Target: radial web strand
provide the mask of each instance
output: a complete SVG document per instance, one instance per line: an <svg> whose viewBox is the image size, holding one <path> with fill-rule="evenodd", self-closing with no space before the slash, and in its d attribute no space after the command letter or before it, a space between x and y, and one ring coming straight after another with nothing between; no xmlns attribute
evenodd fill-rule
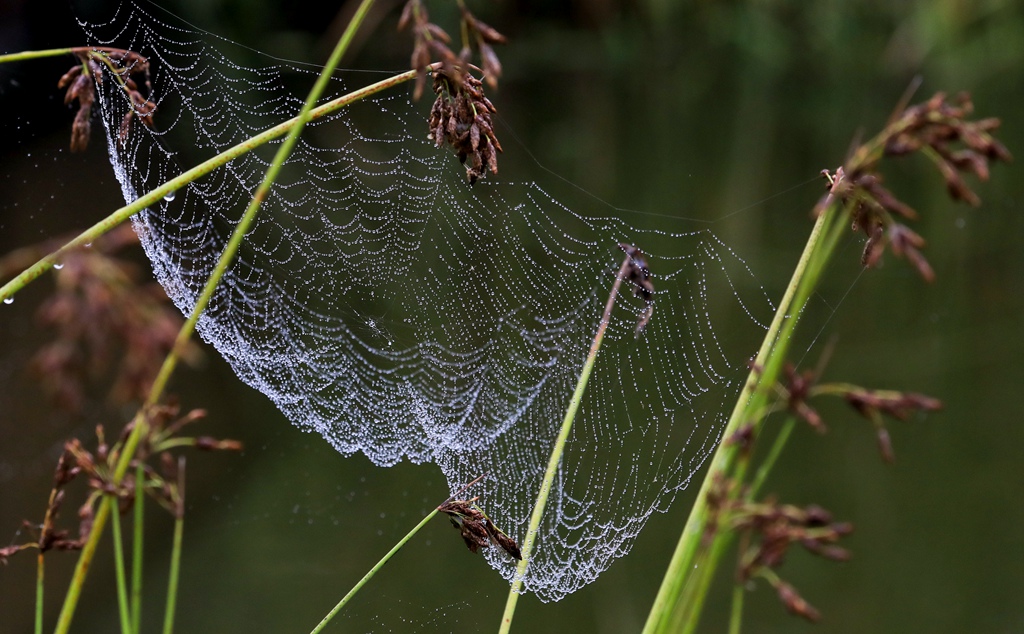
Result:
<svg viewBox="0 0 1024 634"><path fill-rule="evenodd" d="M406 87L352 106L307 128L197 328L244 382L268 396L295 426L318 433L345 456L360 452L382 467L406 460L438 464L454 491L485 471L489 476L472 491L494 522L521 544L545 467L623 255L618 242L644 249L656 288L653 319L638 337L634 329L645 304L623 287L548 503L524 587L544 600L557 600L597 578L615 559L626 554L652 513L665 510L715 448L771 306L742 260L708 231L676 233L635 229L619 218L594 216L558 203L536 183L506 182L504 172L469 187L456 157L426 142L427 103L412 104ZM228 55L241 48L126 3L109 22L82 24L91 44L131 49L150 58L156 127L132 125L122 137L122 121L132 104L109 76L97 95L110 155L126 200L131 201L195 163L297 114L314 71L277 62L257 67L233 62ZM178 308L189 313L277 147L273 142L181 190L133 219L156 276ZM514 561L492 547L487 560L508 580L514 575ZM721 322L747 329L743 337L718 331ZM333 97L357 87L337 80L330 88Z"/></svg>

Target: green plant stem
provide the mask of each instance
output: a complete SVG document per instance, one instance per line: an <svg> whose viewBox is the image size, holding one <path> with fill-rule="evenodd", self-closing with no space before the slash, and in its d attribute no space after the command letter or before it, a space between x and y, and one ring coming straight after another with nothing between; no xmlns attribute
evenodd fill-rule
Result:
<svg viewBox="0 0 1024 634"><path fill-rule="evenodd" d="M742 583L737 579L734 585L730 615L729 634L741 634L743 606L745 594L745 589Z"/></svg>
<svg viewBox="0 0 1024 634"><path fill-rule="evenodd" d="M43 626L44 575L45 570L44 561L44 554L41 550L37 555L37 568L36 599L34 629L34 634L42 634Z"/></svg>
<svg viewBox="0 0 1024 634"><path fill-rule="evenodd" d="M189 318L182 327L154 382L144 405L135 416L133 426L120 455L112 478L115 486L121 482L138 445L148 428L145 411L160 399L169 378L175 367L179 355L224 273L232 261L260 206L305 125L319 110L320 116L414 77L415 71L404 73L349 94L318 108L313 108L374 0L363 0L328 60L297 117L242 143L159 187L105 219L54 253L44 258L0 289L0 299L8 297L27 283L24 279L17 285L19 278L34 279L53 264L64 250L88 242L169 193L232 159L288 131L288 136L281 146L245 213L235 229ZM58 621L56 634L66 634L109 511L105 505L99 506L92 531L82 551Z"/></svg>
<svg viewBox="0 0 1024 634"><path fill-rule="evenodd" d="M184 519L183 514L178 514L175 519L169 576L167 597L164 622L163 634L172 634L174 625L177 591L179 581Z"/></svg>
<svg viewBox="0 0 1024 634"><path fill-rule="evenodd" d="M792 433L795 428L797 422L795 417L790 416L785 420L778 433L768 453L762 462L749 487L749 498L755 498L758 494L760 489L777 460Z"/></svg>
<svg viewBox="0 0 1024 634"><path fill-rule="evenodd" d="M122 634L131 634L131 620L129 612L127 585L125 577L125 565L119 513L117 508L118 500L116 496L107 496L103 503L111 507L110 512L112 516L112 532L115 561L115 569L119 612Z"/></svg>
<svg viewBox="0 0 1024 634"><path fill-rule="evenodd" d="M686 623L693 629L716 562L705 560L697 569L698 574L696 594L690 592L690 601L681 601L686 583L691 583L696 555L711 516L707 495L715 480L730 472L737 458L739 446L720 442L683 531L644 628L644 633L685 631ZM761 410L767 394L757 386L774 384L790 341L790 337L810 291L807 282L809 272L816 279L823 266L817 255L822 246L822 235L832 236L828 230L834 224L835 204L828 204L820 213L756 358L721 438L729 438L744 424L758 422L748 417L748 412ZM716 560L724 548L714 546L711 551Z"/></svg>
<svg viewBox="0 0 1024 634"><path fill-rule="evenodd" d="M318 634L365 584L415 535L440 511L436 508L428 514L408 533L387 552L352 588L339 602L318 624L311 632L311 634Z"/></svg>
<svg viewBox="0 0 1024 634"><path fill-rule="evenodd" d="M816 247L808 257L802 274L793 278L796 288L790 303L792 316L783 323L774 347L757 378L758 383L739 420L753 422L755 438L759 435L771 390L771 386L775 385L784 362L799 318L829 259L839 238L845 230L843 223L836 221L836 205L828 205L819 217L820 229ZM684 582L684 590L674 608L672 631L690 634L696 631L706 596L718 565L734 539L734 532L727 530L718 530L713 535L710 547L698 549L694 559L694 570ZM722 474L737 483L745 482L750 460L734 460ZM729 500L735 501L740 492L740 487L733 487ZM780 453L786 439L774 449ZM760 475L767 477L767 470Z"/></svg>
<svg viewBox="0 0 1024 634"><path fill-rule="evenodd" d="M186 465L184 456L179 456L177 474L177 489L174 496L175 508L175 524L172 547L167 596L164 619L163 634L172 634L173 630L176 607L177 591L179 584L181 552L182 552L183 529L185 510L185 469Z"/></svg>
<svg viewBox="0 0 1024 634"><path fill-rule="evenodd" d="M137 634L141 631L141 604L143 560L144 514L145 486L145 475L143 467L143 462L139 460L136 467L134 508L131 601L132 633Z"/></svg>
<svg viewBox="0 0 1024 634"><path fill-rule="evenodd" d="M60 48L58 49L52 49L32 51L26 51L15 53L0 55L0 64L11 62L23 61L64 55L73 53L76 49L74 48Z"/></svg>
<svg viewBox="0 0 1024 634"><path fill-rule="evenodd" d="M571 400L568 407L558 436L553 447L534 507L521 554L522 558L519 563L508 596L499 631L504 634L510 631L511 626L523 582L536 542L537 535L549 494L563 454L566 443L592 371L607 328L618 292L631 260L631 256L627 256L620 267L615 279L600 322Z"/></svg>
<svg viewBox="0 0 1024 634"><path fill-rule="evenodd" d="M0 288L0 300L8 299L27 285L45 273L69 251L91 243L143 209L158 203L167 195L210 173L216 169L268 142L283 136L299 124L298 116L267 130L228 149L159 186L126 206L120 208L53 252L39 260ZM355 102L415 78L417 71L408 71L375 83L332 100L310 111L309 121L319 119Z"/></svg>

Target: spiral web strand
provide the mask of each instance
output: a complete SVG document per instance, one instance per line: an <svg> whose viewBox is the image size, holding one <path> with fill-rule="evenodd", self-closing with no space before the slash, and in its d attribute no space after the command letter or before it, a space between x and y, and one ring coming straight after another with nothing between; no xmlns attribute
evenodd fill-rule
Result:
<svg viewBox="0 0 1024 634"><path fill-rule="evenodd" d="M490 474L472 493L498 526L522 543L542 475L623 254L618 242L634 244L646 251L656 290L654 318L639 337L633 332L644 305L624 285L559 470L524 586L543 600L557 600L597 578L615 559L627 553L652 512L664 511L714 449L770 305L743 262L710 232L674 233L638 230L616 217L590 217L557 202L535 183L508 183L492 176L470 188L455 157L425 142L427 104L411 104L405 89L362 102L309 126L197 327L202 337L216 348L243 381L268 396L297 427L320 434L343 455L361 452L381 467L405 460L438 464L454 492L481 473ZM125 47L149 57L158 112L154 130L135 124L123 139L120 125L131 104L112 78L104 79L97 98L113 166L128 202L197 162L298 113L303 92L286 86L312 78L310 71L285 64L246 68L223 54L234 45L127 4L107 23L82 23L92 45ZM269 151L249 153L133 219L159 281L179 309L189 312L268 165ZM718 323L739 323L754 335L741 346L717 331ZM485 552L490 564L511 581L515 563L497 548ZM338 81L330 88L336 97L351 88Z"/></svg>

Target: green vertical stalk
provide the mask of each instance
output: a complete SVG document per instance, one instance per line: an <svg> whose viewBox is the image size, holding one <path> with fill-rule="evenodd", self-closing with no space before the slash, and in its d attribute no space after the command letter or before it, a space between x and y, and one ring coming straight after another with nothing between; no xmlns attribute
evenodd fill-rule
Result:
<svg viewBox="0 0 1024 634"><path fill-rule="evenodd" d="M117 508L118 498L112 495L105 498L104 504L110 506L110 512L112 516L112 532L117 590L119 613L122 634L131 634L131 619L129 613L127 586L125 576L125 566L119 513Z"/></svg>
<svg viewBox="0 0 1024 634"><path fill-rule="evenodd" d="M163 630L163 634L173 634L174 618L176 607L177 590L179 581L180 565L183 535L183 517L176 517L174 529L167 597Z"/></svg>
<svg viewBox="0 0 1024 634"><path fill-rule="evenodd" d="M283 164L293 148L304 126L311 118L316 103L374 0L363 0L324 67L299 114L288 128L288 136L282 144L245 213L238 224L187 321L182 327L152 386L145 404L135 416L133 428L126 441L113 475L114 485L120 483L140 441L148 427L145 411L159 400L184 346L190 337L200 316L212 297L213 293L234 257ZM145 195L128 207L136 207L131 213L125 213L123 208L71 242L56 253L46 257L0 289L0 298L5 298L49 268L63 250L84 242L83 237L95 229L101 234L148 205L152 204L177 187L171 186L179 177ZM82 551L58 621L56 634L64 634L68 631L87 572L109 512L105 505L100 505L92 531ZM348 104L390 86L415 77L414 70L348 95L334 102ZM200 176L198 167L186 173L194 179ZM203 164L211 171L210 161ZM181 186L191 181L182 181L176 186ZM241 155L253 146L239 151Z"/></svg>
<svg viewBox="0 0 1024 634"><path fill-rule="evenodd" d="M737 580L733 589L732 603L730 613L729 634L741 634L743 606L745 594L745 590L741 582Z"/></svg>
<svg viewBox="0 0 1024 634"><path fill-rule="evenodd" d="M178 460L178 478L176 494L174 499L175 503L175 523L170 564L167 596L164 619L163 634L172 634L176 609L177 590L179 585L180 569L183 535L183 528L185 509L185 458L181 455Z"/></svg>
<svg viewBox="0 0 1024 634"><path fill-rule="evenodd" d="M139 634L141 630L141 604L143 560L144 514L145 484L145 473L143 467L143 463L140 459L136 465L134 512L131 597L132 634Z"/></svg>
<svg viewBox="0 0 1024 634"><path fill-rule="evenodd" d="M34 624L34 634L42 634L43 624L44 577L45 568L44 565L44 554L41 550L37 555L37 571L36 594L35 619Z"/></svg>
<svg viewBox="0 0 1024 634"><path fill-rule="evenodd" d="M560 431L553 448L532 513L530 522L513 582L509 592L499 631L502 634L507 634L510 630L523 582L536 542L537 535L554 479L563 454L566 443L592 371L607 328L618 292L632 257L627 254L617 274L607 301L606 306L571 400L567 409Z"/></svg>

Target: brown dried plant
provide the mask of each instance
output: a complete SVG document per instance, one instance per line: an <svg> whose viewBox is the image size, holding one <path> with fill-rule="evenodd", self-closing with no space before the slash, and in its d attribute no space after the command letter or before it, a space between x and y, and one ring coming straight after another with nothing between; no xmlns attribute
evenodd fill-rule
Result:
<svg viewBox="0 0 1024 634"><path fill-rule="evenodd" d="M640 249L632 245L624 243L618 243L619 248L625 252L628 258L628 263L624 280L632 284L634 295L645 302L645 307L638 318L636 329L637 336L645 329L653 314L654 306L654 286L651 280L651 274L647 264L646 257Z"/></svg>
<svg viewBox="0 0 1024 634"><path fill-rule="evenodd" d="M35 549L42 553L52 550L80 550L90 535L97 506L106 495L116 497L121 515L130 511L139 493L148 493L177 518L184 512L183 457L174 458L171 451L181 447L194 447L206 450L240 451L242 444L233 440L221 440L204 436L184 437L179 434L186 425L204 418L206 414L201 410L193 410L181 417L178 405L156 405L146 412L146 435L138 446L129 471L120 483L115 485L114 472L126 440L134 425L134 419L125 426L114 443L109 445L102 424L96 427L97 444L91 452L77 438L67 441L56 466L53 483L43 521L39 523L23 522L36 538L32 541L0 548L0 563L6 563L9 557L22 550ZM68 484L83 477L86 482L85 500L79 508L77 538L71 538L69 530L56 527L60 509L66 497ZM142 468L143 481L135 481L137 466ZM159 470L148 463L153 458L160 466Z"/></svg>
<svg viewBox="0 0 1024 634"><path fill-rule="evenodd" d="M872 267L878 264L887 246L898 257L905 257L926 281L934 281L934 270L921 252L926 240L900 221L917 219L917 213L883 186L883 178L877 168L881 158L903 156L918 152L928 157L938 169L952 198L978 207L980 200L963 177L971 173L981 181L988 181L991 161L1012 161L1011 153L991 134L1001 125L998 118L969 120L975 109L968 93L961 93L951 102L945 93L939 92L926 102L903 109L898 108L883 132L870 143L863 145L834 175L824 171L830 183L830 193L818 206L819 212L827 200L834 196L846 201L851 210L853 231L864 231L867 237L862 256L863 266Z"/></svg>
<svg viewBox="0 0 1024 634"><path fill-rule="evenodd" d="M915 413L932 412L942 409L943 403L939 400L919 393L888 390L873 390L846 383L817 384L817 372L809 370L798 373L791 363L783 367L784 379L777 387L788 411L798 419L802 420L818 431L824 433L827 429L819 413L807 402L815 396L837 396L844 399L856 412L871 422L875 430L881 455L886 462L893 463L895 458L883 415L905 422Z"/></svg>
<svg viewBox="0 0 1024 634"><path fill-rule="evenodd" d="M180 314L170 305L162 288L154 282L140 283L141 274L137 266L119 255L124 249L139 244L131 225L122 225L99 239L90 247L67 253L55 273L56 287L54 294L41 305L37 313L40 323L54 331L56 336L41 347L32 359L31 364L42 385L60 405L71 411L80 411L88 393L100 389L106 390L111 403L119 405L143 401L164 358L172 348L183 320ZM0 259L0 277L52 249L49 243L18 250ZM201 352L196 343L190 341L182 351L185 361L196 362Z"/></svg>
<svg viewBox="0 0 1024 634"><path fill-rule="evenodd" d="M414 100L422 95L428 66L436 61L440 66L433 71L432 89L436 97L429 116L428 137L438 147L450 145L465 165L469 182L474 183L488 171L497 174L497 154L503 151L495 134L492 116L497 110L485 94L483 82L472 74L473 67L471 63L474 48L479 52L486 82L495 89L501 73L501 65L492 45L506 42L505 36L477 18L460 2L463 47L457 56L450 48L451 39L441 27L431 22L422 0L408 0L398 23L399 30L410 28L414 38L411 66L418 71L414 93Z"/></svg>
<svg viewBox="0 0 1024 634"><path fill-rule="evenodd" d="M104 47L77 47L70 50L80 62L68 70L58 81L58 88L66 88L65 103L78 102L78 108L72 127L71 152L83 152L88 144L91 128L91 113L96 94L96 87L103 82L103 68L107 67L132 104L120 123L119 137L122 143L127 139L132 119L137 119L148 127L152 127L156 106L149 96L151 92L148 60L144 56L129 50ZM134 76L142 80L146 88L146 96L141 93Z"/></svg>
<svg viewBox="0 0 1024 634"><path fill-rule="evenodd" d="M471 552L476 553L481 548L486 548L492 543L500 548L516 560L521 560L522 556L517 543L505 533L495 526L493 522L475 503L478 498L467 500L450 500L438 507L439 511L446 514L454 527L459 528L461 536Z"/></svg>

